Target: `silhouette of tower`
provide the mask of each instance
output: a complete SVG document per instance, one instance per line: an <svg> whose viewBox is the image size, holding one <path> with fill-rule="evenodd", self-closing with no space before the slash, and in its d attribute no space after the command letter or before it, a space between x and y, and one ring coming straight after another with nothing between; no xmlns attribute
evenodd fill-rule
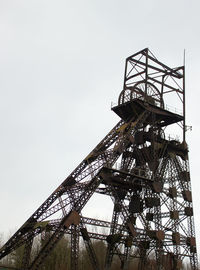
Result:
<svg viewBox="0 0 200 270"><path fill-rule="evenodd" d="M126 58L123 89L119 95L118 104L111 109L120 117L120 121L46 200L0 250L0 258L2 258L21 246L25 246L21 269L38 269L62 237L66 234L71 234L71 270L78 270L79 239L82 238L86 246L93 269L101 269L93 247L91 239L97 239L106 242L107 246L104 269L110 270L114 256L118 256L121 262L121 269L128 269L131 259L138 258L138 269L180 269L184 260L188 260L193 270L198 268L197 259L190 178L188 155L188 148L185 138L187 127L185 123L185 71L184 66L171 68L157 60L148 48ZM106 195L113 200L112 218L110 221L84 217L81 213L87 203L95 193ZM40 236L45 240L38 253L33 259L30 255L34 238ZM90 230L91 226L108 228L106 232ZM171 108L167 104L180 107L181 111ZM154 264L154 268L150 268L150 257ZM176 133L179 137L174 137L171 133Z"/></svg>

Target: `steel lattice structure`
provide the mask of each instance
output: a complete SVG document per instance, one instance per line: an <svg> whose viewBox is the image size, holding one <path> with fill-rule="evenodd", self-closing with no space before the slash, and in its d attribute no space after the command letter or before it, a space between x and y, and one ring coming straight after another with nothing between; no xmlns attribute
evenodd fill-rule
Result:
<svg viewBox="0 0 200 270"><path fill-rule="evenodd" d="M158 269L180 269L183 261L188 258L192 269L197 269L197 259L193 213L188 155L188 147L185 140L185 133L187 129L185 122L185 67L170 68L156 59L149 49L144 49L126 59L123 89L119 96L118 104L111 108L120 118L119 122L33 214L0 250L0 258L4 257L19 247L25 245L25 250L21 269L38 269L51 251L62 237L67 233L71 235L71 270L78 270L79 239L83 238L94 270L101 270L92 243L91 238L107 242L107 249L105 261L105 270L110 270L114 255L120 256L121 264L121 269L128 269L128 264L132 258L139 258L138 269L148 269L147 263L149 256L154 256ZM95 193L102 194L110 197L113 202L112 217L111 221L99 220L82 216L81 212L90 199ZM36 257L30 262L31 249L34 238L40 235L44 238L48 231L52 231ZM182 112L170 111L166 101L181 105ZM175 139L167 135L168 130L173 130L181 134L181 139ZM88 230L93 226L108 229L108 234Z"/></svg>

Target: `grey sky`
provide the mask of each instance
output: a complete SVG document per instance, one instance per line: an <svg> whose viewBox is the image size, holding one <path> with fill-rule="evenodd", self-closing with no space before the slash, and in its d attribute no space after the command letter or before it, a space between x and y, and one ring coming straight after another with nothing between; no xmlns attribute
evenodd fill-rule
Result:
<svg viewBox="0 0 200 270"><path fill-rule="evenodd" d="M0 0L0 121L1 125L0 142L0 181L1 185L0 194L0 211L1 215L0 232L6 232L14 230L23 223L57 186L79 163L106 134L119 119L110 110L111 101L116 101L122 88L125 58L130 55L146 47L150 48L159 60L171 66L178 66L183 64L183 52L186 48L186 60L187 124L193 126L193 132L188 132L187 137L190 149L190 162L197 234L200 239L200 218L198 213L200 201L199 190L198 160L200 127L198 114L199 104L199 94L198 83L200 75L199 62L200 35L199 37L200 19L199 15L200 5L199 1L173 0L166 1L158 0L123 1L87 0L83 1L21 0Z"/></svg>

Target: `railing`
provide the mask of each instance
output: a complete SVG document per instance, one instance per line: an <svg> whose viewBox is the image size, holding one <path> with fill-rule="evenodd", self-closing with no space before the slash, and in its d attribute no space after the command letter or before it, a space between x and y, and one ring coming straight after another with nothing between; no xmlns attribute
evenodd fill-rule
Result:
<svg viewBox="0 0 200 270"><path fill-rule="evenodd" d="M164 110L177 114L181 116L183 116L183 111L182 110L167 104L164 105ZM119 104L116 102L111 102L111 109L116 106ZM158 107L160 107L159 105Z"/></svg>
<svg viewBox="0 0 200 270"><path fill-rule="evenodd" d="M164 109L173 113L183 116L183 111L179 109L178 109L175 107L165 104Z"/></svg>
<svg viewBox="0 0 200 270"><path fill-rule="evenodd" d="M128 170L121 167L121 163L116 162L113 166L113 169L117 170L121 170L126 172L128 173L132 173L139 176L145 176L146 172L146 170L138 168L133 168L132 170Z"/></svg>

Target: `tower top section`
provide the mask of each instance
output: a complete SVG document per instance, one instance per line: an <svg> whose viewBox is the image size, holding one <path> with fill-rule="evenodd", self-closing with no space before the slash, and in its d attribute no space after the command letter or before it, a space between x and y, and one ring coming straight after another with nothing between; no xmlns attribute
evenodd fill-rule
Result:
<svg viewBox="0 0 200 270"><path fill-rule="evenodd" d="M118 101L118 105L122 104L133 99L141 99L147 102L162 108L165 109L167 108L167 103L172 103L173 95L179 97L179 101L183 103L184 87L184 66L177 67L175 68L171 68L157 60L157 58L152 54L148 48L146 48L130 56L126 59L123 89L119 97Z"/></svg>
<svg viewBox="0 0 200 270"><path fill-rule="evenodd" d="M173 123L179 122L179 126L183 129L183 140L185 140L185 67L183 66L172 68L164 64L158 60L148 48L146 48L130 56L126 59L125 66L123 89L120 94L118 100L118 108L124 107L127 104L134 102L141 102L155 108L159 109L162 114L165 112L172 113L170 116L171 120L174 116L176 119L166 122L167 125ZM118 113L115 109L114 111Z"/></svg>

